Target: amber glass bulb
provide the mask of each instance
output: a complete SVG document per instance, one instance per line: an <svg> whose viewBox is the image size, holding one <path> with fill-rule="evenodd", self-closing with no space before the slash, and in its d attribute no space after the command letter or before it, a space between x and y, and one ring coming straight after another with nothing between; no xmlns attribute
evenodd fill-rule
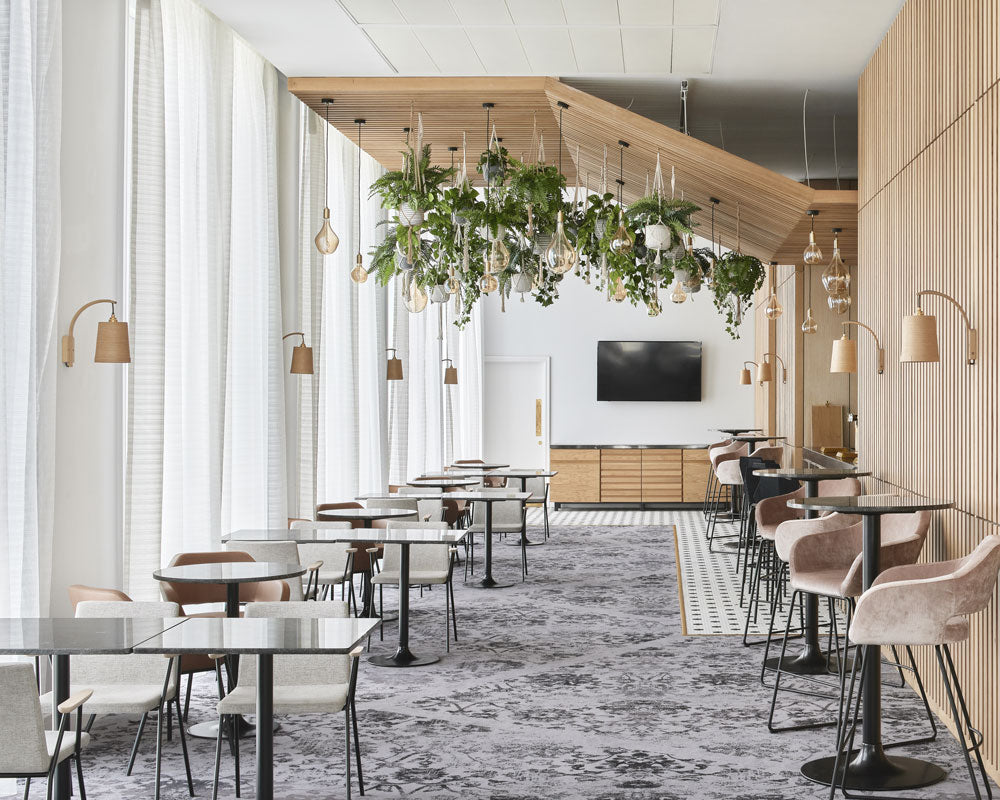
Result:
<svg viewBox="0 0 1000 800"><path fill-rule="evenodd" d="M845 293L846 294L834 295L830 295L828 298L828 304L830 308L838 314L846 314L850 309L852 302L850 295Z"/></svg>
<svg viewBox="0 0 1000 800"><path fill-rule="evenodd" d="M837 241L835 237L833 256L830 263L821 275L824 288L830 296L849 295L850 290L851 278L849 270L841 255Z"/></svg>
<svg viewBox="0 0 1000 800"><path fill-rule="evenodd" d="M326 206L323 213L324 222L314 241L318 251L322 254L327 255L333 254L338 248L340 240L330 224L330 209Z"/></svg>
<svg viewBox="0 0 1000 800"><path fill-rule="evenodd" d="M681 282L676 281L670 296L671 301L677 304L685 302L687 298L687 295Z"/></svg>
<svg viewBox="0 0 1000 800"><path fill-rule="evenodd" d="M485 273L479 280L479 287L482 293L488 294L496 290L499 285L498 279L491 273Z"/></svg>
<svg viewBox="0 0 1000 800"><path fill-rule="evenodd" d="M428 296L425 290L419 286L415 280L408 276L408 278L404 283L403 297L404 305L409 312L414 313L418 313L424 310L428 302Z"/></svg>
<svg viewBox="0 0 1000 800"><path fill-rule="evenodd" d="M613 295L614 301L620 303L626 299L627 295L625 287L621 278L620 277L616 279L615 289Z"/></svg>
<svg viewBox="0 0 1000 800"><path fill-rule="evenodd" d="M776 295L773 291L769 296L764 308L764 315L770 320L777 320L783 313L783 307L778 300Z"/></svg>
<svg viewBox="0 0 1000 800"><path fill-rule="evenodd" d="M550 269L555 273L560 274L568 272L577 264L578 258L577 253L565 233L563 212L559 211L557 217L557 225L556 230L548 247L545 252L545 259Z"/></svg>
<svg viewBox="0 0 1000 800"><path fill-rule="evenodd" d="M812 265L820 263L823 259L823 254L815 240L815 234L811 229L810 234L809 242L803 254L803 260L806 265Z"/></svg>
<svg viewBox="0 0 1000 800"><path fill-rule="evenodd" d="M510 258L510 254L508 249L502 239L502 231L500 231L495 239L492 241L487 264L489 272L494 273L500 272L508 265Z"/></svg>
<svg viewBox="0 0 1000 800"><path fill-rule="evenodd" d="M634 244L634 236L625 223L624 213L620 217L620 223L614 235L610 246L613 251L619 253L626 253L631 252Z"/></svg>
<svg viewBox="0 0 1000 800"><path fill-rule="evenodd" d="M352 281L357 284L361 284L367 281L368 277L368 274L363 265L363 258L361 253L356 253L356 266L351 270L350 275Z"/></svg>
<svg viewBox="0 0 1000 800"><path fill-rule="evenodd" d="M801 325L801 329L804 334L813 334L817 332L818 328L818 323L812 315L811 307L808 307L806 316Z"/></svg>

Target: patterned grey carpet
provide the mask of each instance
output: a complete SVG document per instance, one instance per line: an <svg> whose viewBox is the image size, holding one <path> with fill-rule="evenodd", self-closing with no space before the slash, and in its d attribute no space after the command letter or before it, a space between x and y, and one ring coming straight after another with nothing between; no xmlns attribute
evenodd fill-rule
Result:
<svg viewBox="0 0 1000 800"><path fill-rule="evenodd" d="M495 576L518 582L513 588L485 592L456 584L460 641L437 665L409 670L380 669L361 661L358 706L367 797L479 798L493 800L517 798L702 798L706 800L796 800L826 797L826 792L798 776L801 761L831 751L832 729L770 735L764 725L771 693L758 682L760 649L744 649L734 636L682 636L672 528L554 527L548 546L529 549L529 579L520 583L517 547L497 546ZM275 736L276 798L343 798L342 718L284 718ZM125 717L98 720L85 764L89 798L153 797L153 740L146 740L131 778L123 774L136 722ZM413 599L411 646L418 653L444 653L444 594L438 590ZM928 799L969 795L957 745L946 733L938 742L912 750L952 769L950 781L923 792ZM909 690L886 689L886 735L913 734L921 722L919 701ZM164 745L164 798L187 798L177 735ZM197 796L210 798L214 741L190 741ZM191 722L212 718L214 685L207 680L196 684ZM243 741L243 797L253 797L253 739ZM820 713L823 704L793 699L786 706L799 716ZM234 797L231 759L224 757L221 797ZM387 626L385 643L372 642L372 651L389 650L395 626Z"/></svg>

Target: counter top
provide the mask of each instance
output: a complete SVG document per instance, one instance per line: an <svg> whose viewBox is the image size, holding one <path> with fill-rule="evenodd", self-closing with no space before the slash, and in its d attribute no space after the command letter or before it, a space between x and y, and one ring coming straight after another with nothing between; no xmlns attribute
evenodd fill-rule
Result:
<svg viewBox="0 0 1000 800"><path fill-rule="evenodd" d="M549 449L707 449L709 444L552 444Z"/></svg>

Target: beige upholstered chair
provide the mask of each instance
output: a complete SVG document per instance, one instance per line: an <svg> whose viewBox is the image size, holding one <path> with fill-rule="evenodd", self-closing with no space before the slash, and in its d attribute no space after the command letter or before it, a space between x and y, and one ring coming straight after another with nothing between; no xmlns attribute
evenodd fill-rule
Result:
<svg viewBox="0 0 1000 800"><path fill-rule="evenodd" d="M858 599L849 632L851 641L858 645L933 646L962 753L977 798L993 796L981 752L983 736L973 725L950 650L951 644L967 640L969 636L968 616L980 612L991 603L1000 568L1000 535L986 536L971 554L962 558L936 563L901 565L885 569ZM855 660L850 689L841 723L831 796L843 779L842 766L846 766L845 754L853 745L858 716L854 698L856 679L864 667L864 657ZM981 792L971 754L976 758L985 791Z"/></svg>
<svg viewBox="0 0 1000 800"><path fill-rule="evenodd" d="M446 650L450 652L450 641L452 630L457 643L457 624L454 601L453 572L457 549L447 544L419 544L410 546L410 586L421 586L444 585L446 602ZM385 548L382 569L373 581L379 587L379 616L382 617L383 585L399 585L400 552L399 545L387 544ZM424 522L412 523L396 521L387 521L386 529L417 528L436 530L448 530L446 522Z"/></svg>
<svg viewBox="0 0 1000 800"><path fill-rule="evenodd" d="M126 770L127 776L131 773L149 714L155 711L157 731L155 771L156 775L156 798L159 798L162 742L167 709L172 704L176 704L181 745L190 796L194 795L179 693L178 658L165 659L162 655L125 654L121 655L77 655L71 657L71 695L86 689L92 692L80 710L84 713L94 715L114 714L141 715L136 737ZM173 602L80 601L76 609L77 618L148 618L159 619L179 616L179 606ZM43 707L52 703L51 692L41 697Z"/></svg>
<svg viewBox="0 0 1000 800"><path fill-rule="evenodd" d="M302 564L299 546L293 541L229 541L224 546L224 550L230 552L235 551L248 553L255 561L295 564ZM302 577L284 579L289 588L288 601L300 601L306 599L316 599L317 576L323 562L310 562L307 568L306 585L304 589Z"/></svg>
<svg viewBox="0 0 1000 800"><path fill-rule="evenodd" d="M363 648L358 647L349 655L311 654L277 655L273 657L273 711L274 715L327 714L344 713L346 740L346 775L347 797L351 797L351 739L353 726L354 746L360 792L364 794L354 697L357 677L358 660ZM310 602L248 603L245 616L249 618L280 617L302 619L344 618L350 615L346 603L338 602L314 603ZM219 716L256 714L256 658L244 658L241 662L237 686L217 704ZM213 798L217 797L223 733L221 724L217 738ZM237 795L239 794L238 737L235 737Z"/></svg>
<svg viewBox="0 0 1000 800"><path fill-rule="evenodd" d="M324 598L330 597L334 587L341 587L341 598L350 604L354 602L353 583L356 561L357 546L349 542L298 543L299 558L304 562L311 564L321 563L316 579ZM291 529L308 528L339 530L347 530L353 527L350 521L297 521L292 523Z"/></svg>
<svg viewBox="0 0 1000 800"><path fill-rule="evenodd" d="M399 498L379 499L372 499L364 501L367 508L381 508L407 510L412 509L413 513L412 516L404 517L396 517L395 520L404 520L419 521L418 501L401 495Z"/></svg>
<svg viewBox="0 0 1000 800"><path fill-rule="evenodd" d="M427 521L434 522L441 521L444 517L444 504L442 499L421 499L417 501L417 506L419 521ZM399 487L397 494L403 496L417 494L425 494L430 492L427 488L415 487Z"/></svg>
<svg viewBox="0 0 1000 800"><path fill-rule="evenodd" d="M834 601L851 601L862 593L863 537L863 522L832 530L831 516L814 520L783 523L778 529L775 548L780 552L787 552L789 577L792 594L787 609L787 617L779 664L785 656L792 623L804 593L826 599L834 640L838 648L838 668L842 688L845 680L846 646L840 653ZM929 510L915 513L886 515L882 517L879 562L883 568L912 564L918 559L927 535L931 516ZM768 723L770 731L776 730L773 720L777 697L784 672L779 667L775 672L771 708ZM781 728L785 730L834 724L827 721ZM917 669L909 652L911 669ZM810 522L813 532L804 532ZM780 540L791 538L790 545ZM851 613L849 603L848 620L850 625Z"/></svg>
<svg viewBox="0 0 1000 800"><path fill-rule="evenodd" d="M53 775L58 764L71 756L75 761L80 797L86 797L80 756L81 750L89 744L90 736L82 730L82 707L92 694L90 690L79 689L58 707L59 722L57 731L45 731L34 671L28 663L0 664L0 775L7 777L26 777L26 783L23 798L29 798L31 777L47 777L47 797L52 798ZM66 732L70 716L75 710L77 715L75 731Z"/></svg>

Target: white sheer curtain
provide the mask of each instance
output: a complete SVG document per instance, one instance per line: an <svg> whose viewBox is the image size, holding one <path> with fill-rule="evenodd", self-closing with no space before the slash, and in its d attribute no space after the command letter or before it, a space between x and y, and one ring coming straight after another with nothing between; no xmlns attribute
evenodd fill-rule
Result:
<svg viewBox="0 0 1000 800"><path fill-rule="evenodd" d="M60 203L59 180L61 114L61 0L1 0L0 5L0 261L0 553L0 617L41 616L48 614L54 493L55 372L59 361L56 321L60 242Z"/></svg>
<svg viewBox="0 0 1000 800"><path fill-rule="evenodd" d="M156 595L151 573L178 551L217 549L224 528L284 526L286 516L279 269L277 253L276 130L277 72L225 26L191 0L137 0L133 108L130 285L133 346L128 403L128 443L125 500L125 586L136 598Z"/></svg>
<svg viewBox="0 0 1000 800"><path fill-rule="evenodd" d="M316 487L316 502L352 500L358 493L385 489L388 467L385 426L387 393L384 370L386 290L376 284L374 276L362 285L355 285L349 277L359 246L367 265L369 252L384 235L385 227L377 224L386 218L376 199L368 200L368 188L384 169L336 129L330 128L328 172L330 191L331 222L341 241L336 253L325 258L321 308L322 318L319 357L319 407ZM311 243L322 217L314 213L304 234ZM357 198L358 158L361 165L361 203ZM327 123L319 123L320 149Z"/></svg>

